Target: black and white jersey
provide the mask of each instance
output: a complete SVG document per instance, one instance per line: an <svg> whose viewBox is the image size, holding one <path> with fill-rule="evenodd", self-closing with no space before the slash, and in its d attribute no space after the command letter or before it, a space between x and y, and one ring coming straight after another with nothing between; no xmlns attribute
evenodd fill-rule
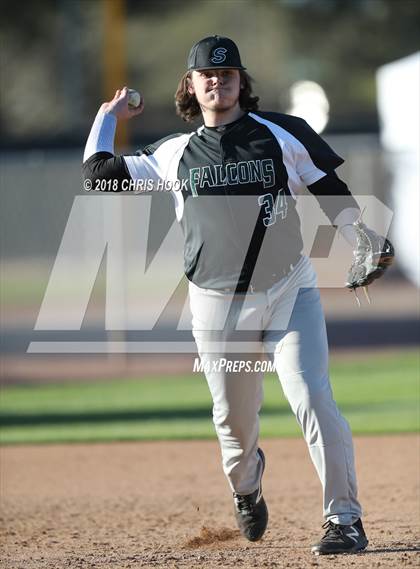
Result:
<svg viewBox="0 0 420 569"><path fill-rule="evenodd" d="M93 180L99 178L116 179L120 182L127 179L148 181L158 189L172 184L176 215L184 234L184 266L186 277L200 287L221 290L247 290L250 284L256 289L268 288L273 282L286 274L299 258L303 247L299 219L296 209L296 197L305 186L321 201L323 196L340 195L345 197L337 211L326 211L332 222L341 209L357 206L345 186L333 171L344 162L320 136L315 133L303 119L278 113L255 112L246 114L236 121L227 125L216 127L203 126L193 133L172 135L146 147L142 153L130 156L115 156L105 151L96 152L84 162L84 177Z"/></svg>

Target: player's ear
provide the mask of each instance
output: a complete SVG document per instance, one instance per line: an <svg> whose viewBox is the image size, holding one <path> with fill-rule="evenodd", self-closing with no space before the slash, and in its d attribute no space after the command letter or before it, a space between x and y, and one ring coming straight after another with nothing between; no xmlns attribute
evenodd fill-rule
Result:
<svg viewBox="0 0 420 569"><path fill-rule="evenodd" d="M195 94L195 90L193 84L191 75L189 75L188 77L187 75L186 81L187 89L188 93L192 95Z"/></svg>

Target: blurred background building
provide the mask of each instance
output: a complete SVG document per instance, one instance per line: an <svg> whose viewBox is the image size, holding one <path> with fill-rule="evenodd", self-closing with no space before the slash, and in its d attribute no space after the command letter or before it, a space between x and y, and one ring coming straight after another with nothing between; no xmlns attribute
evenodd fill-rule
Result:
<svg viewBox="0 0 420 569"><path fill-rule="evenodd" d="M140 90L147 105L143 116L118 129L118 152L140 148L172 132L186 132L197 127L182 122L174 113L174 91L185 70L187 51L199 38L216 33L232 37L239 45L243 60L255 82L254 91L259 96L261 109L302 114L347 161L338 171L356 196L376 196L395 216L389 232L397 251L397 262L384 280L372 286L373 306L358 309L350 293L335 285L322 291L328 320L330 342L334 348L418 343L419 207L419 38L420 3L415 0L140 0L33 0L23 5L10 2L3 7L0 26L1 92L0 96L1 257L2 381L64 375L111 374L122 368L133 375L154 366L161 370L174 364L144 356L27 354L28 345L39 340L96 339L127 339L125 332L105 331L103 307L106 290L106 258L101 265L82 328L70 338L57 328L49 334L35 329L38 314L75 198L83 195L80 170L84 144L98 106L124 84ZM71 297L80 279L76 269L63 291L57 317L71 309ZM172 326L184 301L182 282L161 325ZM168 229L173 218L163 196L155 213L158 222ZM167 268L179 261L175 253L168 260ZM378 226L385 220L375 219Z"/></svg>

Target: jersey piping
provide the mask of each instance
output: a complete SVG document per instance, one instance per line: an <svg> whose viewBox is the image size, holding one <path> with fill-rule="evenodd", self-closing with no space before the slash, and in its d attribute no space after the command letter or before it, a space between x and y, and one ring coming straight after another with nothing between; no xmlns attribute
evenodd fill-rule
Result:
<svg viewBox="0 0 420 569"><path fill-rule="evenodd" d="M304 145L294 136L288 131L276 124L253 113L248 115L261 124L265 125L273 135L278 143L282 151L289 180L289 188L294 197L301 192L304 187L302 181L306 187L311 185L326 175L326 172L316 167ZM300 157L299 161L295 158ZM290 167L294 164L295 168Z"/></svg>
<svg viewBox="0 0 420 569"><path fill-rule="evenodd" d="M178 166L184 151L191 137L195 133L179 135L160 144L152 154L146 154L131 156L124 156L124 160L130 175L133 180L140 180L151 179L155 184L158 180L175 182L177 179ZM174 199L176 215L178 222L182 219L184 208L184 199L181 191L173 190L172 195Z"/></svg>

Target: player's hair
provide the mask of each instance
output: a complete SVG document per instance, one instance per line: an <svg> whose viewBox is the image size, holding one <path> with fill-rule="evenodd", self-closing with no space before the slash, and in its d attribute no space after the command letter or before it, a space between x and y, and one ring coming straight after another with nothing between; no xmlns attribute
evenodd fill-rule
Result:
<svg viewBox="0 0 420 569"><path fill-rule="evenodd" d="M175 100L176 112L185 122L192 122L197 116L201 114L201 110L195 95L188 92L188 88L191 77L191 71L188 71L181 79L178 85L175 95ZM242 110L247 111L256 111L258 108L259 97L252 95L252 79L249 74L242 70L239 70L241 81L241 88L239 98L239 104Z"/></svg>

